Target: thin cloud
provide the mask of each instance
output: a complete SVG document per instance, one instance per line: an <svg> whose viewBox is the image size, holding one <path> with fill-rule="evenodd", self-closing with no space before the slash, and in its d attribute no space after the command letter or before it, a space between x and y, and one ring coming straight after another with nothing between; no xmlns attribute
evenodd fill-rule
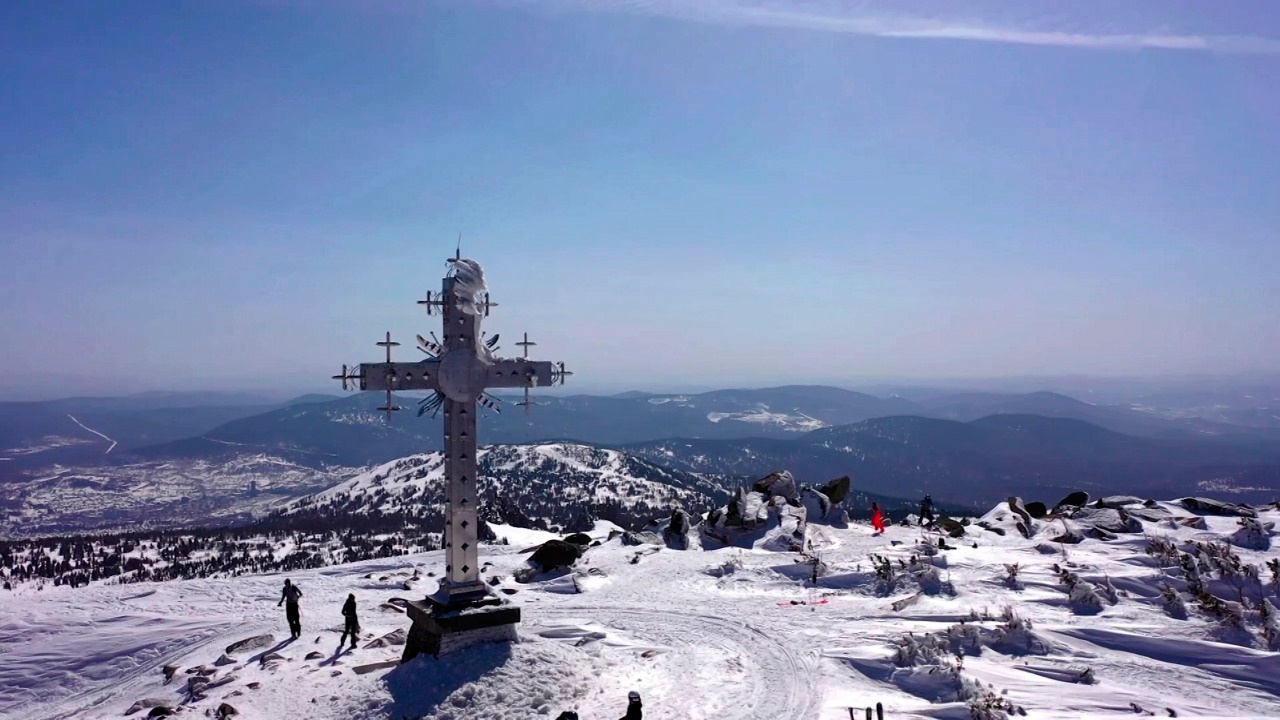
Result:
<svg viewBox="0 0 1280 720"><path fill-rule="evenodd" d="M1260 55L1280 55L1280 39L1255 36L1172 34L1155 32L1107 33L1007 25L989 21L967 21L887 15L868 11L865 7L834 8L829 6L812 6L799 2L780 3L742 2L731 0L524 0L543 7L575 8L596 11L654 15L695 22L787 28L888 38L957 40L1070 48L1123 50L1154 49Z"/></svg>

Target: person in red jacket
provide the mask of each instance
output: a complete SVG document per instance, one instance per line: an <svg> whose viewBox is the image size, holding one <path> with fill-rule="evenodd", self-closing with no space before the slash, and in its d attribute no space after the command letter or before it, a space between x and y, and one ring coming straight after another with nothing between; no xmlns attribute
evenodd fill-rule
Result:
<svg viewBox="0 0 1280 720"><path fill-rule="evenodd" d="M878 503L873 502L872 507L873 516L872 517L873 526L875 527L876 533L884 533L886 528L884 522L884 514Z"/></svg>

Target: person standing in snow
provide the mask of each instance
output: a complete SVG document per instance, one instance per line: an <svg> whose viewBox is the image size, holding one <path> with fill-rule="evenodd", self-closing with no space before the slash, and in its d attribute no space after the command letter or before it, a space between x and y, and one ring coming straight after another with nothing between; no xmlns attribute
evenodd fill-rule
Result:
<svg viewBox="0 0 1280 720"><path fill-rule="evenodd" d="M930 495L926 494L920 505L920 525L932 525L935 520L935 516L933 508L933 504Z"/></svg>
<svg viewBox="0 0 1280 720"><path fill-rule="evenodd" d="M638 692L633 690L628 693L628 704L626 713L621 720L642 720L642 705L640 696Z"/></svg>
<svg viewBox="0 0 1280 720"><path fill-rule="evenodd" d="M297 639L301 633L300 614L298 602L303 593L297 586L293 585L289 579L284 579L284 586L281 599L277 606L285 603L286 616L290 629L292 638Z"/></svg>
<svg viewBox="0 0 1280 720"><path fill-rule="evenodd" d="M872 521L877 534L884 533L886 529L884 522L885 521L884 514L878 503L873 502L872 507Z"/></svg>
<svg viewBox="0 0 1280 720"><path fill-rule="evenodd" d="M350 648L354 649L360 628L358 622L356 611L356 604L354 594L350 594L344 604L341 612L345 619L344 630L339 643L339 649L343 645L346 638L349 634L351 638Z"/></svg>

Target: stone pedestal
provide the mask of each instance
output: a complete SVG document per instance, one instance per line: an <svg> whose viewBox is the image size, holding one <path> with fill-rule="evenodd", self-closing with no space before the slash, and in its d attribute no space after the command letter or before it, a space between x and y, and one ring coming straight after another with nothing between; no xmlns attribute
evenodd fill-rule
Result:
<svg viewBox="0 0 1280 720"><path fill-rule="evenodd" d="M422 653L438 657L473 645L495 642L515 642L517 638L515 625L521 621L520 608L492 594L462 602L446 603L432 596L420 601L410 601L406 610L412 621L401 662L407 662Z"/></svg>

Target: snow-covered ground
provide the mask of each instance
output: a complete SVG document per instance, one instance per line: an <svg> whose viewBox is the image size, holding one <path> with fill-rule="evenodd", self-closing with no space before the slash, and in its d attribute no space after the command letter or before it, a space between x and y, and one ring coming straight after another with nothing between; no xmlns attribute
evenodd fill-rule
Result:
<svg viewBox="0 0 1280 720"><path fill-rule="evenodd" d="M794 414L773 411L766 405L760 403L756 409L744 412L711 412L707 414L707 419L713 423L718 423L724 420L729 420L762 425L776 426L786 431L799 432L805 432L827 427L827 423L823 421L805 414L797 408L793 410Z"/></svg>
<svg viewBox="0 0 1280 720"><path fill-rule="evenodd" d="M227 701L246 718L419 717L488 720L551 718L573 708L585 719L620 717L632 688L643 695L646 718L843 720L880 701L890 718L965 718L970 708L953 700L962 685L971 697L981 685L1033 718L1132 717L1142 713L1208 718L1280 716L1280 653L1268 651L1256 620L1249 620L1247 634L1231 633L1197 609L1187 592L1188 619L1167 612L1160 585L1182 581L1147 551L1151 538L1167 537L1183 550L1190 541L1221 541L1239 531L1237 517L1193 514L1174 502L1144 508L1141 532L1069 544L1050 541L1064 531L1085 529L1078 520L1035 521L1031 539L1014 530L1017 518L1003 503L983 519L1004 535L973 525L930 559L917 527L892 526L880 537L862 523L843 528L809 524L810 556L754 549L674 550L654 545L624 545L603 522L592 535L604 542L588 550L573 573L521 585L511 578L527 557L519 551L551 535L496 525L511 544L483 547L484 572L523 609L520 642L358 674L356 668L398 658L402 648L372 642L409 624L405 614L381 605L392 598L415 598L431 591L444 559L436 552L287 574L302 590L303 637L290 643L278 602L283 575L37 590L26 586L0 595L0 716L7 718L120 718L138 699L155 698L180 707L193 666L217 668L203 698L187 702L179 716L205 716ZM337 653L341 606L348 593L355 593L364 630L358 650ZM1243 562L1263 568L1258 589L1279 603L1265 565L1278 551L1233 549ZM275 635L269 646L233 654L215 666L228 644L261 633ZM877 577L875 556L887 559L895 580ZM171 662L181 668L167 684L160 669ZM1082 583L1069 597L1062 572ZM1262 523L1280 521L1280 510L1263 510ZM812 556L820 560L818 584L812 585Z"/></svg>

